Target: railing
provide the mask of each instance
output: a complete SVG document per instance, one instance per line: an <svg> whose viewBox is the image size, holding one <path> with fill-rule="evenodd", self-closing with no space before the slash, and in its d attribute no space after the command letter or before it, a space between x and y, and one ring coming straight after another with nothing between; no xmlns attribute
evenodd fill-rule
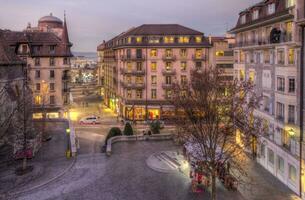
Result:
<svg viewBox="0 0 305 200"><path fill-rule="evenodd" d="M126 75L124 74L137 75L145 75L145 70L144 69L140 70L134 70L136 69L130 70L123 68L121 68L120 70L121 74Z"/></svg>
<svg viewBox="0 0 305 200"><path fill-rule="evenodd" d="M132 89L145 89L145 83L127 83L123 81L120 82L123 88Z"/></svg>
<svg viewBox="0 0 305 200"><path fill-rule="evenodd" d="M122 61L141 61L145 60L145 55L143 54L141 55L122 55L121 58Z"/></svg>
<svg viewBox="0 0 305 200"><path fill-rule="evenodd" d="M137 141L152 140L156 141L157 140L169 140L173 139L173 135L171 134L159 134L157 135L153 135L149 136L147 135L143 135L125 136L118 136L110 138L107 142L106 150L106 154L109 156L111 155L112 151L112 146L114 143L121 142Z"/></svg>
<svg viewBox="0 0 305 200"><path fill-rule="evenodd" d="M168 70L162 70L163 75L176 75L176 69L170 69Z"/></svg>
<svg viewBox="0 0 305 200"><path fill-rule="evenodd" d="M166 83L162 83L162 88L165 89L172 89L174 85L172 83L168 84Z"/></svg>
<svg viewBox="0 0 305 200"><path fill-rule="evenodd" d="M172 61L176 60L176 56L174 55L165 55L161 58L165 61Z"/></svg>
<svg viewBox="0 0 305 200"><path fill-rule="evenodd" d="M206 60L206 56L204 55L199 56L193 55L192 58L194 61L205 61Z"/></svg>

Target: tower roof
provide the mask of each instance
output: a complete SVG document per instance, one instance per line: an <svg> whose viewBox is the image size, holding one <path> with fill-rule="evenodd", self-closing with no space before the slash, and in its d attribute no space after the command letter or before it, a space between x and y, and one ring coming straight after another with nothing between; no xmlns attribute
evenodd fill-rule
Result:
<svg viewBox="0 0 305 200"><path fill-rule="evenodd" d="M45 16L39 19L39 23L45 22L58 23L62 24L63 23L62 20L52 15L54 14L50 13L50 15Z"/></svg>

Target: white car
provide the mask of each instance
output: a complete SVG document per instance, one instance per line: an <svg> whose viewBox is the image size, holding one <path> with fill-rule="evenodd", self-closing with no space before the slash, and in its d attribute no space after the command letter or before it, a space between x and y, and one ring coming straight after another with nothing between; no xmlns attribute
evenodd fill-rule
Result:
<svg viewBox="0 0 305 200"><path fill-rule="evenodd" d="M96 116L86 116L88 117L80 118L82 119L78 122L81 124L100 124L100 117Z"/></svg>

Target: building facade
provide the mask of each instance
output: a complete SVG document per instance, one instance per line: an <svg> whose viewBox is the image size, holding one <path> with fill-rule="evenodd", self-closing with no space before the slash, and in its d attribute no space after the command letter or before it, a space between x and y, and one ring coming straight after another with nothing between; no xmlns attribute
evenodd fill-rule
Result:
<svg viewBox="0 0 305 200"><path fill-rule="evenodd" d="M190 77L192 70L208 67L212 64L209 59L211 45L203 33L191 29L180 25L172 24L156 24L152 25L143 25L129 30L121 34L109 41L102 44L98 47L98 52L99 58L103 72L104 92L105 104L116 111L121 117L131 120L140 120L165 119L172 117L175 113L168 100L171 96L172 92L173 83L177 82L182 84L190 81Z"/></svg>
<svg viewBox="0 0 305 200"><path fill-rule="evenodd" d="M268 130L265 137L259 138L251 150L253 154L257 155L257 161L265 168L296 193L300 195L304 191L302 159L303 135L301 129L302 119L301 90L302 73L300 73L303 67L302 62L303 56L301 56L302 46L302 38L300 26L297 24L300 12L304 12L304 6L299 6L301 1L289 0L265 0L241 12L236 27L230 31L236 35L236 45L234 49L234 75L237 80L250 80L255 86L255 92L263 97L259 108L254 114L264 119L265 125ZM237 138L242 137L242 130L237 130Z"/></svg>
<svg viewBox="0 0 305 200"><path fill-rule="evenodd" d="M38 23L38 27L31 27L30 25L22 32L9 31L7 30L3 31L3 36L10 47L17 55L27 63L27 67L29 83L33 93L34 114L33 115L34 118L54 118L63 117L65 110L65 105L69 105L69 82L70 60L72 56L70 49L72 45L69 40L66 20L62 21L58 18L51 15L40 18Z"/></svg>

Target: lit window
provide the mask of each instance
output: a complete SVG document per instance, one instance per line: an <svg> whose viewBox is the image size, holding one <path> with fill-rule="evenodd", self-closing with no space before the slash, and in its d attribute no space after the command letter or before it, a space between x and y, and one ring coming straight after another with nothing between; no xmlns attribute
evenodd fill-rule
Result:
<svg viewBox="0 0 305 200"><path fill-rule="evenodd" d="M166 55L166 57L171 57L172 55L172 50L170 49L166 49L165 53Z"/></svg>
<svg viewBox="0 0 305 200"><path fill-rule="evenodd" d="M157 97L157 90L156 89L152 89L151 92L151 99L156 99Z"/></svg>
<svg viewBox="0 0 305 200"><path fill-rule="evenodd" d="M272 4L268 4L268 14L270 15L275 13L275 3L270 3Z"/></svg>
<svg viewBox="0 0 305 200"><path fill-rule="evenodd" d="M196 42L197 43L201 43L202 41L202 37L200 36L198 36L195 38Z"/></svg>
<svg viewBox="0 0 305 200"><path fill-rule="evenodd" d="M156 49L152 49L150 52L150 56L153 57L157 57L157 50Z"/></svg>
<svg viewBox="0 0 305 200"><path fill-rule="evenodd" d="M290 22L287 22L286 25L286 35L287 41L285 42L288 42L292 40L292 34L293 28L293 24L290 20Z"/></svg>
<svg viewBox="0 0 305 200"><path fill-rule="evenodd" d="M142 41L142 37L137 37L136 40L137 43L141 43Z"/></svg>
<svg viewBox="0 0 305 200"><path fill-rule="evenodd" d="M224 56L224 51L216 51L216 56Z"/></svg>
<svg viewBox="0 0 305 200"><path fill-rule="evenodd" d="M41 97L42 96L39 95L35 96L35 97L34 101L35 105L40 105L41 103Z"/></svg>
<svg viewBox="0 0 305 200"><path fill-rule="evenodd" d="M131 42L131 37L128 37L128 44L132 43Z"/></svg>
<svg viewBox="0 0 305 200"><path fill-rule="evenodd" d="M189 37L185 37L181 36L180 38L179 36L179 43L189 43Z"/></svg>
<svg viewBox="0 0 305 200"><path fill-rule="evenodd" d="M170 90L166 90L166 98L171 98L172 94L172 91Z"/></svg>
<svg viewBox="0 0 305 200"><path fill-rule="evenodd" d="M157 83L157 76L156 75L152 75L151 78L151 83L152 85L156 85Z"/></svg>
<svg viewBox="0 0 305 200"><path fill-rule="evenodd" d="M128 89L127 92L127 98L132 98L132 90Z"/></svg>
<svg viewBox="0 0 305 200"><path fill-rule="evenodd" d="M196 49L195 56L197 58L201 58L202 56L202 50L200 49Z"/></svg>
<svg viewBox="0 0 305 200"><path fill-rule="evenodd" d="M181 69L182 71L186 71L187 67L187 63L185 62L181 62Z"/></svg>
<svg viewBox="0 0 305 200"><path fill-rule="evenodd" d="M33 113L33 119L42 119L43 117L43 113Z"/></svg>
<svg viewBox="0 0 305 200"><path fill-rule="evenodd" d="M174 43L174 37L169 36L165 36L167 37L164 37L164 43Z"/></svg>
<svg viewBox="0 0 305 200"><path fill-rule="evenodd" d="M289 53L288 60L289 64L294 64L295 63L294 59L295 53L294 49L289 49Z"/></svg>
<svg viewBox="0 0 305 200"><path fill-rule="evenodd" d="M137 99L142 99L142 90L136 90L136 95Z"/></svg>
<svg viewBox="0 0 305 200"><path fill-rule="evenodd" d="M187 55L187 50L185 49L181 49L181 57L186 57Z"/></svg>
<svg viewBox="0 0 305 200"><path fill-rule="evenodd" d="M128 62L127 64L127 68L128 72L131 72L132 70L132 63Z"/></svg>
<svg viewBox="0 0 305 200"><path fill-rule="evenodd" d="M143 77L139 76L137 76L136 79L136 84L143 84L143 81L144 83Z"/></svg>
<svg viewBox="0 0 305 200"><path fill-rule="evenodd" d="M151 71L157 71L157 63L156 62L152 62L151 65Z"/></svg>
<svg viewBox="0 0 305 200"><path fill-rule="evenodd" d="M249 81L252 83L254 83L255 77L255 71L250 71L249 74Z"/></svg>
<svg viewBox="0 0 305 200"><path fill-rule="evenodd" d="M295 6L295 0L287 0L287 8L294 6Z"/></svg>
<svg viewBox="0 0 305 200"><path fill-rule="evenodd" d="M172 63L170 62L166 62L166 70L171 70L172 66Z"/></svg>

